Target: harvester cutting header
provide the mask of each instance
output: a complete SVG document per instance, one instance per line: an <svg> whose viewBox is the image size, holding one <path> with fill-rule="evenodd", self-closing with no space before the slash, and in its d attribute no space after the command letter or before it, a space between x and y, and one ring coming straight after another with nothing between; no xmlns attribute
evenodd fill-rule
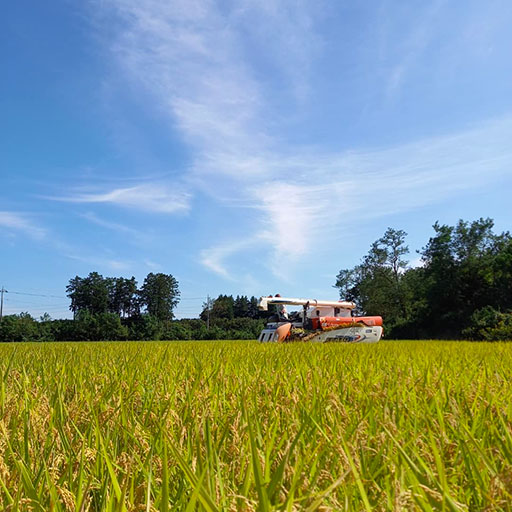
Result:
<svg viewBox="0 0 512 512"><path fill-rule="evenodd" d="M355 303L346 301L325 301L314 299L292 298L277 296L261 297L258 304L259 310L268 311L269 305L277 305L277 312L269 317L267 325L262 331L258 339L262 342L312 341L317 342L364 342L371 343L379 341L383 333L382 320L381 316L354 316ZM289 314L286 308L287 305L294 306L302 306L302 311L296 311Z"/></svg>

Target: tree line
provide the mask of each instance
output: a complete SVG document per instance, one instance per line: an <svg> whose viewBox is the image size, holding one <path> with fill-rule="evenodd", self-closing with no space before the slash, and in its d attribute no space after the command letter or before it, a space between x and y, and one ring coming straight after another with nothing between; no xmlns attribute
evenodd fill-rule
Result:
<svg viewBox="0 0 512 512"><path fill-rule="evenodd" d="M70 309L75 315L87 312L93 315L111 313L123 318L131 318L140 316L144 312L154 317L160 321L168 321L173 319L174 315L173 311L179 302L180 294L178 282L171 274L156 273L148 273L140 289L134 276L129 279L121 277L104 277L96 272L92 272L84 278L77 276L70 280L66 290L71 302Z"/></svg>
<svg viewBox="0 0 512 512"><path fill-rule="evenodd" d="M174 311L180 300L179 282L170 274L149 273L140 287L134 277L105 277L95 271L84 277L76 276L70 280L66 290L73 316L73 320L65 319L52 320L47 313L37 320L27 313L5 316L0 323L0 341L86 341L109 340L161 340L256 339L265 323L265 316L258 311L256 297L219 295L216 299L204 303L199 319L175 319Z"/></svg>
<svg viewBox="0 0 512 512"><path fill-rule="evenodd" d="M44 316L37 320L27 313L5 316L0 323L0 342L23 341L103 341L144 340L203 340L234 339L249 340L256 339L264 325L265 321L251 318L213 319L208 329L206 322L200 319L177 319L170 321L160 321L151 315L145 314L135 317L124 319L113 313L104 313L92 314L86 311L72 319L64 319L52 320L48 316Z"/></svg>
<svg viewBox="0 0 512 512"><path fill-rule="evenodd" d="M479 219L471 223L461 220L454 226L434 224L434 234L419 252L420 264L413 267L406 258L409 253L405 231L390 228L373 244L357 266L339 271L334 285L338 290L341 299L355 301L359 314L380 315L384 318L385 333L388 338L409 339L429 339L512 340L512 238L509 232L495 234L493 219ZM175 320L174 311L180 300L179 282L170 274L149 273L140 287L134 277L105 277L94 271L87 276L71 278L66 289L74 320L52 320L46 313L38 321L26 313L5 316L0 323L0 341L53 340L124 340L255 339L273 311L259 312L257 297L222 295L204 303L199 318Z"/></svg>
<svg viewBox="0 0 512 512"><path fill-rule="evenodd" d="M220 294L214 301L204 303L199 317L206 322L209 318L214 322L219 319L228 319L241 318L260 319L265 318L269 315L258 310L258 299L254 296L250 297L243 295L235 298L231 295L224 295Z"/></svg>
<svg viewBox="0 0 512 512"><path fill-rule="evenodd" d="M386 334L389 338L436 339L512 340L512 238L509 232L493 233L494 223L492 219L479 219L471 223L461 220L454 226L433 224L434 234L419 252L420 266L411 266L405 258L409 252L404 231L388 228L384 235L372 244L368 252L354 268L339 270L335 285L342 298L355 301L361 313L383 316Z"/></svg>

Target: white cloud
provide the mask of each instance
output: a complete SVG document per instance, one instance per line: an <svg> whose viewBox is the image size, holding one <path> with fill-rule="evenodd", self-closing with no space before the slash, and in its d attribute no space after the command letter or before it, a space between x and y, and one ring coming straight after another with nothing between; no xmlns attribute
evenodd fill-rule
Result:
<svg viewBox="0 0 512 512"><path fill-rule="evenodd" d="M264 55L277 67L296 68L298 72L287 71L296 89L307 88L308 69L316 48L321 42L315 33L309 7L299 2L293 4L293 14L284 2L244 0L231 11L211 0L164 2L156 0L112 0L101 5L109 6L118 23L110 47L119 67L131 83L142 85L156 99L160 110L173 120L193 150L194 164L185 180L190 187L199 187L223 203L253 209L260 217L259 226L243 239L229 240L203 251L200 256L202 264L217 274L229 279L231 275L226 262L263 239L274 247L269 264L280 258L284 266L314 253L315 248L342 237L361 221L407 211L452 197L466 190L486 186L489 180L506 176L512 166L512 117L495 120L455 133L386 148L369 148L358 151L329 151L324 149L287 147L280 137L278 116L272 111L266 98L266 87L247 53L245 36L271 50ZM428 11L428 16L413 26L398 58L392 64L387 86L390 93L400 88L408 69L432 39L432 24L441 3L436 1ZM107 202L162 210L167 203L161 189L132 187L104 193L73 195L76 202ZM242 37L237 22L242 22L246 35Z"/></svg>
<svg viewBox="0 0 512 512"><path fill-rule="evenodd" d="M328 198L321 192L325 191L324 186L317 186L313 184L296 184L277 180L255 187L254 192L258 207L263 211L263 222L266 228L262 233L265 239L272 244L279 257L285 255L292 259L308 253L310 249L310 242L314 237L314 232L325 225L327 219L323 219L329 206Z"/></svg>
<svg viewBox="0 0 512 512"><path fill-rule="evenodd" d="M230 255L236 252L236 249L232 250L228 247L218 246L202 250L200 257L201 264L215 273L225 278L230 278L230 275L228 271L224 260Z"/></svg>
<svg viewBox="0 0 512 512"><path fill-rule="evenodd" d="M325 3L321 0L313 3L306 0L241 0L236 3L236 7L231 17L240 34L250 34L257 40L260 53L259 58L265 57L274 64L272 68L274 73L281 74L289 89L293 92L294 98L302 102L309 96L310 90L309 83L312 63L317 56L322 45L321 38L316 34L314 24L316 20L322 16L325 10Z"/></svg>
<svg viewBox="0 0 512 512"><path fill-rule="evenodd" d="M138 237L143 234L134 229L119 223L106 220L102 219L92 212L88 212L79 216L103 228L118 232L122 232L128 234L132 236Z"/></svg>
<svg viewBox="0 0 512 512"><path fill-rule="evenodd" d="M102 269L109 269L114 271L123 272L131 270L133 267L133 262L119 259L114 257L108 256L103 257L98 255L90 256L68 251L63 253L67 258L85 263L89 265L92 265L102 271Z"/></svg>
<svg viewBox="0 0 512 512"><path fill-rule="evenodd" d="M271 128L276 122L275 113L268 101L271 95L268 85L257 79L266 71L250 65L254 56L246 43L250 39L257 41L261 57L270 63L275 74L284 74L283 88L293 88L300 97L308 87L308 67L319 43L313 29L313 13L319 12L319 6L298 0L292 4L282 0L256 2L248 0L229 5L209 0L197 0L193 2L166 2L155 0L113 0L101 3L106 13L113 15L119 30L108 44L125 79L144 87L157 100L159 112L170 116L194 151L195 161L194 169L201 176L209 173L231 176L266 173L276 141Z"/></svg>
<svg viewBox="0 0 512 512"><path fill-rule="evenodd" d="M123 188L118 188L104 192L79 192L65 196L48 198L53 200L78 203L108 203L132 209L161 213L174 213L187 211L190 207L190 194L164 185L152 184L144 184L135 186Z"/></svg>
<svg viewBox="0 0 512 512"><path fill-rule="evenodd" d="M413 17L413 22L406 25L410 27L408 31L406 30L405 35L398 39L401 43L399 47L394 49L394 53L398 55L397 62L390 68L386 92L389 97L397 93L403 85L411 68L415 66L420 60L421 55L432 41L436 28L436 18L439 14L445 0L436 0L425 4L423 9L415 13ZM402 28L405 26L402 22Z"/></svg>
<svg viewBox="0 0 512 512"><path fill-rule="evenodd" d="M151 260L146 259L145 261L144 259L144 264L145 264L147 268L154 272L161 272L163 268L162 265Z"/></svg>
<svg viewBox="0 0 512 512"><path fill-rule="evenodd" d="M35 239L40 240L44 238L46 234L46 230L35 224L27 214L4 211L0 211L0 228L4 228L10 231L19 231Z"/></svg>
<svg viewBox="0 0 512 512"><path fill-rule="evenodd" d="M260 236L257 236L229 242L224 244L220 244L210 248L202 250L200 256L200 261L205 267L224 278L231 280L236 280L233 274L231 274L226 266L225 260L234 255L242 251L247 250L254 246L257 242Z"/></svg>
<svg viewBox="0 0 512 512"><path fill-rule="evenodd" d="M179 2L170 3L150 0L113 0L108 3L115 15L124 21L124 27L111 47L119 63L129 78L143 84L148 90L159 98L162 111L168 111L174 117L187 140L197 148L208 147L228 151L235 142L241 150L247 146L247 129L258 110L261 101L257 85L239 52L235 35L221 11L211 1Z"/></svg>
<svg viewBox="0 0 512 512"><path fill-rule="evenodd" d="M105 229L110 230L118 234L127 235L123 238L129 243L133 243L146 247L151 243L154 242L154 237L151 229L146 226L144 231L132 228L127 225L118 222L114 222L101 218L92 212L86 212L88 213L78 215L82 218L92 223Z"/></svg>
<svg viewBox="0 0 512 512"><path fill-rule="evenodd" d="M283 156L280 168L276 165L276 178L257 185L247 186L244 192L248 205L262 212L261 230L252 235L252 239L263 238L273 245L274 253L269 260L274 268L276 259L283 263L282 267L290 266L301 258L316 253L319 247L332 245L352 231L361 222L412 210L456 196L466 191L488 186L489 182L509 176L512 165L512 147L509 143L512 136L512 117L505 117L457 134L426 139L392 148L340 154L303 154L299 163ZM214 258L215 267L227 273L223 260L233 254L233 250L225 251L220 247ZM289 183L281 176L290 176Z"/></svg>

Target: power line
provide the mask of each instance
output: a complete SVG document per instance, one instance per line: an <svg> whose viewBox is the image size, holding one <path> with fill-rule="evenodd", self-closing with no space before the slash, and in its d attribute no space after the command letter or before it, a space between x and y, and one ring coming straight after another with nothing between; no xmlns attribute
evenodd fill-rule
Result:
<svg viewBox="0 0 512 512"><path fill-rule="evenodd" d="M19 298L10 297L5 299L6 302L16 303L37 304L52 304L56 305L67 304L68 302L69 301L64 302L60 302L50 301L39 300L39 301L34 299L32 300L28 300L24 298L19 299Z"/></svg>
<svg viewBox="0 0 512 512"><path fill-rule="evenodd" d="M51 302L49 303L41 301L41 303L24 300L17 300L13 297L5 300L8 304L9 311L27 308L33 310L61 312L67 311L67 304L62 304ZM21 296L60 299L69 301L71 297L49 294L25 292L16 290L6 290L3 286L0 290L1 297L0 304L0 321L3 317L4 299L4 294L8 293ZM182 304L180 308L179 304L176 309L176 314L191 314L196 312L197 308L191 304ZM202 296L188 297L179 297L179 301L206 301L208 305L212 302L209 296Z"/></svg>
<svg viewBox="0 0 512 512"><path fill-rule="evenodd" d="M69 305L65 304L54 304L34 303L20 302L9 300L5 300L5 307L16 308L24 307L37 308L45 308L45 307L49 308L60 309L67 309Z"/></svg>
<svg viewBox="0 0 512 512"><path fill-rule="evenodd" d="M9 291L8 293L16 294L19 295L23 295L40 297L68 299L70 299L67 297L54 295L38 294L24 292L14 291Z"/></svg>
<svg viewBox="0 0 512 512"><path fill-rule="evenodd" d="M10 293L20 295L34 296L38 297L57 298L65 299L69 300L69 297L46 294L39 294L24 292L16 291L12 291L12 290L8 292ZM201 297L180 297L180 300L203 300L208 298L204 296L203 296Z"/></svg>

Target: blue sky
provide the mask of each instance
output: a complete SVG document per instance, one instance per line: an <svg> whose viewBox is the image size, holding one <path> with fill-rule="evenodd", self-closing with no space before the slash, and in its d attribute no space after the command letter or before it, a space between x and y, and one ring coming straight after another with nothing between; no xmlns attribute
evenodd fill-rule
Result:
<svg viewBox="0 0 512 512"><path fill-rule="evenodd" d="M510 229L512 217L512 3L508 0L476 1L369 1L365 2L257 0L222 1L206 0L109 0L33 2L22 0L5 4L0 35L1 80L0 171L0 287L30 295L8 293L5 312L29 311L37 316L47 310L54 318L68 315L64 288L71 277L95 271L111 276L135 276L141 283L147 272L170 272L178 279L183 298L178 316L195 316L206 294L286 295L336 299L335 276L339 269L355 265L388 226L406 230L413 263L432 232L432 223L493 217L497 232Z"/></svg>

